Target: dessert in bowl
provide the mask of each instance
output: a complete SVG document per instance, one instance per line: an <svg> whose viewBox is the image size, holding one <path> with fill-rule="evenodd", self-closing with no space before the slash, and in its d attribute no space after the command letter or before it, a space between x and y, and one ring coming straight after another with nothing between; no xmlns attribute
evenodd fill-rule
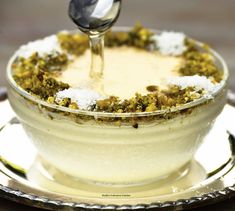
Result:
<svg viewBox="0 0 235 211"><path fill-rule="evenodd" d="M192 159L195 153L226 103L226 90L228 71L225 62L217 53L205 45L190 39L181 33L151 31L138 25L133 29L120 28L106 35L105 66L104 75L101 82L89 79L89 62L88 41L86 36L78 33L65 31L38 41L33 42L21 47L10 60L7 71L9 101L28 135L37 149L42 159L59 170L75 178L90 182L113 186L140 185L160 180L187 165Z"/></svg>

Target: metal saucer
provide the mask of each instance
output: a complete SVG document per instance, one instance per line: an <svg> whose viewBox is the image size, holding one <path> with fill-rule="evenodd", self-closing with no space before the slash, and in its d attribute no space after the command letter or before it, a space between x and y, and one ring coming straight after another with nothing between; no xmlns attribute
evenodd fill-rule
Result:
<svg viewBox="0 0 235 211"><path fill-rule="evenodd" d="M0 125L0 196L21 203L32 206L49 209L58 209L79 210L84 209L107 210L136 210L140 209L171 210L179 210L197 207L217 202L235 195L235 137L231 134L235 134L235 125L231 121L235 116L235 108L227 104L222 113L216 121L214 126L192 161L185 167L159 182L135 187L129 187L125 188L117 187L112 188L93 184L88 184L65 175L49 165L38 156L34 148L25 134L21 125L17 120L7 100L0 102L0 110L1 114Z"/></svg>

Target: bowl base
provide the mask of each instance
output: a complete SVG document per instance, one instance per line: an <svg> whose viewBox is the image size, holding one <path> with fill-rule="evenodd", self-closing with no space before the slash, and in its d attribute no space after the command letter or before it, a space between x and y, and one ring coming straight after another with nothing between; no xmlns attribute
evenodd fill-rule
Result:
<svg viewBox="0 0 235 211"><path fill-rule="evenodd" d="M47 163L45 160L38 156L31 167L27 173L27 179L37 185L48 190L63 193L68 189L68 193L80 194L82 190L94 196L92 197L98 197L109 194L125 194L127 193L131 196L136 197L134 193L141 191L149 192L153 191L152 195L170 194L179 191L185 190L197 184L206 179L207 175L206 171L197 161L193 160L171 174L165 177L157 178L154 180L149 181L145 183L133 184L121 184L103 183L92 181L79 179L66 174L53 166Z"/></svg>

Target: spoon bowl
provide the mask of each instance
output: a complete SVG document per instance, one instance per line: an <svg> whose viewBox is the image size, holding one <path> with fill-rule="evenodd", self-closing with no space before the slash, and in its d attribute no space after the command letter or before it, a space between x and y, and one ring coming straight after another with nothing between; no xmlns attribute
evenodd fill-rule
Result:
<svg viewBox="0 0 235 211"><path fill-rule="evenodd" d="M109 29L116 21L117 20L120 13L121 5L121 0L71 0L70 4L69 5L69 16L78 27L80 30L88 34L97 35L95 34L103 33Z"/></svg>

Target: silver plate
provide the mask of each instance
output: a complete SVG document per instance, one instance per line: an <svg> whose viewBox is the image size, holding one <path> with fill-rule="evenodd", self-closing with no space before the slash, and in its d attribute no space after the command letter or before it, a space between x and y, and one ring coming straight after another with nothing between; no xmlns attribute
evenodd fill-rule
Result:
<svg viewBox="0 0 235 211"><path fill-rule="evenodd" d="M192 161L186 166L160 182L136 187L129 187L125 188L117 187L106 187L92 184L88 184L82 181L78 181L60 172L49 165L38 156L34 148L25 134L21 125L17 120L7 100L0 103L0 156L1 160L0 165L0 195L5 198L32 206L49 209L90 209L105 210L109 209L122 210L126 210L149 209L153 208L161 210L179 210L201 206L212 203L214 203L235 195L235 137L231 134L235 134L235 125L230 121L235 119L235 108L227 104L222 113L216 121L214 126Z"/></svg>

